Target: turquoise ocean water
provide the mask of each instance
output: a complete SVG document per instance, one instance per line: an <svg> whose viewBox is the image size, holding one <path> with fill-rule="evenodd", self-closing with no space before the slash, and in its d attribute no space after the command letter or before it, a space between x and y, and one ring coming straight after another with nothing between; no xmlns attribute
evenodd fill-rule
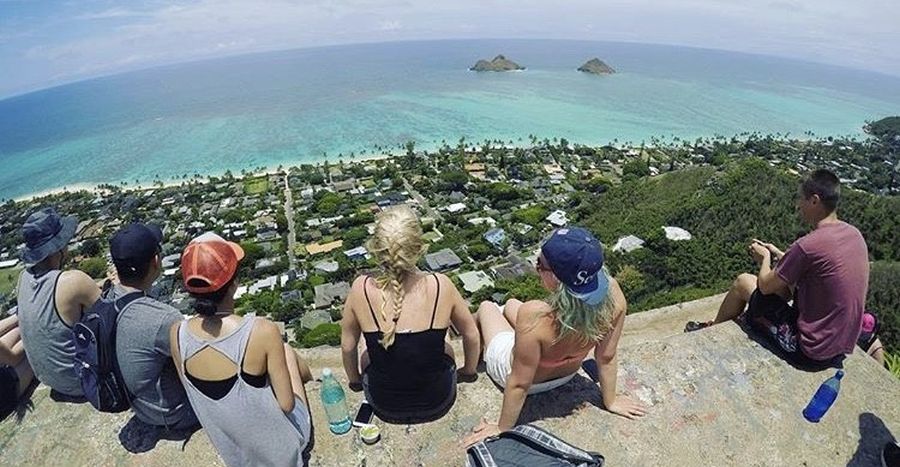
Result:
<svg viewBox="0 0 900 467"><path fill-rule="evenodd" d="M0 101L0 198L10 198L69 185L164 180L188 174L219 174L227 170L321 161L325 153L330 161L350 160L350 152L372 154L376 144L393 150L411 138L421 148L437 147L444 140L454 146L461 136L472 142L487 138L526 144L530 134L588 144L647 140L652 136L689 138L755 131L803 136L809 130L818 135L860 135L864 121L900 113L900 78L841 68L768 57L687 48L603 42L517 40L480 40L368 44L265 53L156 68L70 84ZM478 58L491 58L499 52L527 67L525 72L480 74L466 71ZM596 55L620 71L616 75L599 77L575 72L575 68Z"/></svg>

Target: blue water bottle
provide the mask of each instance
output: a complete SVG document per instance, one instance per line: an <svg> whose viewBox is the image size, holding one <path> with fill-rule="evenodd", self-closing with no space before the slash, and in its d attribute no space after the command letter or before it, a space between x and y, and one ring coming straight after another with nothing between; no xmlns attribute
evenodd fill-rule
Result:
<svg viewBox="0 0 900 467"><path fill-rule="evenodd" d="M840 381L844 375L844 370L838 370L835 375L824 382L821 385L803 411L803 415L808 421L816 423L822 418L832 405L838 394L840 387Z"/></svg>
<svg viewBox="0 0 900 467"><path fill-rule="evenodd" d="M340 384L334 377L330 368L324 368L322 374L322 381L321 398L328 420L330 430L335 434L343 434L349 431L352 425L350 420L344 392Z"/></svg>

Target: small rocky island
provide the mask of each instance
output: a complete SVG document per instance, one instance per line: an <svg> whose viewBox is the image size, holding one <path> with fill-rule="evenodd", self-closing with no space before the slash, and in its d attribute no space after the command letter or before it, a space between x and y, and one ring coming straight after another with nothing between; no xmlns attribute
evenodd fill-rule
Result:
<svg viewBox="0 0 900 467"><path fill-rule="evenodd" d="M482 59L477 61L475 65L470 68L470 70L479 72L486 71L495 71L493 72L509 71L524 70L524 67L508 59L503 55L497 55L493 60L489 61Z"/></svg>
<svg viewBox="0 0 900 467"><path fill-rule="evenodd" d="M593 58L577 69L579 71L598 75L613 74L617 72L604 62L597 58Z"/></svg>

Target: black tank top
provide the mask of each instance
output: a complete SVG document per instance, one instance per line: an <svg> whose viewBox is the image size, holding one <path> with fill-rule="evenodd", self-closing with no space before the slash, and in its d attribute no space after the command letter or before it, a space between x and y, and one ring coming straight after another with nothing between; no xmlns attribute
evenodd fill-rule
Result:
<svg viewBox="0 0 900 467"><path fill-rule="evenodd" d="M366 371L370 401L376 408L384 411L414 413L429 411L445 403L455 389L453 382L453 371L456 363L445 352L445 339L447 328L434 329L434 321L440 294L440 284L438 278L432 274L437 284L437 293L432 312L431 323L428 330L406 333L396 333L393 345L387 350L379 342L383 335L365 287L364 292L369 309L378 331L363 333L366 340L370 363Z"/></svg>

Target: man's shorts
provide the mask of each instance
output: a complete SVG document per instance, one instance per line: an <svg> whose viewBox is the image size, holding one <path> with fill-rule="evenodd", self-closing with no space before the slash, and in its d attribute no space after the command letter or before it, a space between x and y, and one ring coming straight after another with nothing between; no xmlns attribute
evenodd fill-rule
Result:
<svg viewBox="0 0 900 467"><path fill-rule="evenodd" d="M14 368L6 365L0 365L0 420L4 419L16 409L18 402L18 396L19 378Z"/></svg>
<svg viewBox="0 0 900 467"><path fill-rule="evenodd" d="M491 341L484 353L484 359L486 368L486 372L496 385L505 389L507 379L512 370L512 356L515 340L515 335L513 331L505 331L497 334ZM528 394L535 394L552 390L565 384L574 377L574 374L552 380L539 383L532 384L528 391Z"/></svg>
<svg viewBox="0 0 900 467"><path fill-rule="evenodd" d="M841 360L840 356L825 361L821 361L810 358L802 351L799 340L799 330L797 324L799 313L795 307L776 294L764 295L757 288L751 296L746 314L747 321L752 328L768 337L782 350L790 361L803 367L822 368L833 366Z"/></svg>

